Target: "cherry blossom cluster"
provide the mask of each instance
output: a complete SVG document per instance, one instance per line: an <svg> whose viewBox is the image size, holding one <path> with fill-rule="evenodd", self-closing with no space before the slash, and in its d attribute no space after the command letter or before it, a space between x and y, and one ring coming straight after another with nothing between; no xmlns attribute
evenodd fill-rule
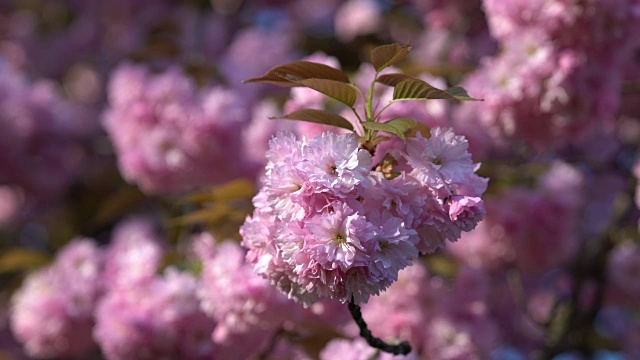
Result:
<svg viewBox="0 0 640 360"><path fill-rule="evenodd" d="M25 344L26 354L36 358L85 358L99 347L107 359L138 359L168 357L191 359L210 359L214 345L210 338L216 322L200 311L200 303L196 295L197 279L191 274L168 267L162 276L157 275L164 251L152 224L146 219L134 218L120 224L115 230L110 247L100 249L93 239L77 239L69 244L60 252L53 265L31 275L13 299L10 315L12 329L18 340Z"/></svg>
<svg viewBox="0 0 640 360"><path fill-rule="evenodd" d="M196 239L203 265L199 282L198 296L201 301L201 308L218 323L213 337L218 343L233 342L233 337L246 333L259 332L266 334L273 334L278 327L296 318L295 313L301 310L300 306L296 306L288 299L273 288L266 279L256 275L251 267L244 262L245 252L236 242L225 242L215 247L213 236L205 232ZM263 336L263 340L269 337Z"/></svg>
<svg viewBox="0 0 640 360"><path fill-rule="evenodd" d="M10 324L14 335L24 346L26 353L32 357L45 358L63 357L70 358L79 358L92 350L95 346L91 333L94 323L93 315L97 302L103 291L101 277L105 256L92 239L76 238L61 251L52 265L30 275L12 298L12 309L10 315Z"/></svg>
<svg viewBox="0 0 640 360"><path fill-rule="evenodd" d="M515 1L489 0L483 3L491 33L501 43L502 51L494 57L483 58L479 69L465 79L465 88L487 100L477 106L462 106L458 116L461 122L479 123L496 144L504 147L509 139L516 139L537 149L545 149L550 143L557 147L569 141L573 142L588 141L596 132L611 129L621 102L620 90L623 79L638 75L629 73L632 53L640 44L632 34L638 31L640 15L633 1Z"/></svg>
<svg viewBox="0 0 640 360"><path fill-rule="evenodd" d="M162 277L157 275L163 252L159 239L151 223L141 218L134 218L119 225L114 232L112 244L107 248L99 248L93 239L76 239L61 251L53 265L30 276L13 300L10 316L12 328L18 339L24 343L27 354L37 358L83 358L99 347L108 359L138 359L168 356L189 359L208 359L211 355L212 343L209 337L216 323L200 310L195 291L197 282L193 275L168 268Z"/></svg>
<svg viewBox="0 0 640 360"><path fill-rule="evenodd" d="M31 216L30 212L35 204L53 199L75 180L79 178L86 165L89 138L95 134L97 127L88 121L81 109L65 99L60 89L52 81L44 80L32 81L22 72L12 66L4 57L0 55L0 125L3 130L0 134L0 190L1 196L0 225Z"/></svg>
<svg viewBox="0 0 640 360"><path fill-rule="evenodd" d="M456 135L449 129L433 128L425 138L420 133L407 141L389 140L377 147L375 157L361 147L354 134L325 133L312 139L298 139L291 133L280 133L272 139L267 155L268 161L261 189L253 201L256 209L241 228L243 244L249 251L247 258L257 272L290 297L309 305L323 297L344 301L365 302L397 280L398 271L412 264L420 253L429 253L445 245L446 241L456 241L462 232L472 230L484 215L483 201L480 197L486 188L486 180L476 175L477 164L473 163L464 138Z"/></svg>
<svg viewBox="0 0 640 360"><path fill-rule="evenodd" d="M252 266L244 261L245 251L237 242L227 241L218 244L210 233L196 234L189 245L202 267L200 275L171 266L161 269L168 251L153 222L146 218L134 217L122 221L113 230L110 244L102 248L91 238L75 238L61 250L52 264L28 276L22 286L13 297L8 316L14 336L24 347L25 354L33 358L65 358L84 359L100 350L106 359L128 359L173 358L201 360L217 358L244 359L269 349L273 340L281 329L304 332L307 327L321 326L331 328L345 321L343 304L320 303L308 310L287 298L252 270ZM285 354L303 353L283 340L273 352Z"/></svg>
<svg viewBox="0 0 640 360"><path fill-rule="evenodd" d="M177 68L173 68L159 74L152 74L144 67L131 64L123 64L112 75L109 91L111 107L105 112L104 125L115 147L121 172L127 181L136 183L143 190L149 193L172 193L189 190L199 186L223 182L238 176L251 175L252 166L243 160L242 130L250 119L250 113L244 100L237 92L220 86L214 86L200 92L193 81ZM227 162L230 156L240 161ZM226 171L219 171L222 166Z"/></svg>

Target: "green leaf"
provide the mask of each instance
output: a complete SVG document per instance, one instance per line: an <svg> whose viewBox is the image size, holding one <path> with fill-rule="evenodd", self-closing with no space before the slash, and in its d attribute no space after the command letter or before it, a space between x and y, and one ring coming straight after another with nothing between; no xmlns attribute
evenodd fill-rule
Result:
<svg viewBox="0 0 640 360"><path fill-rule="evenodd" d="M244 83L250 82L265 83L289 87L300 86L299 82L306 79L314 78L319 79L334 80L339 82L350 83L348 76L343 72L339 70L323 64L305 61L298 61L277 66L271 69L262 76L245 80Z"/></svg>
<svg viewBox="0 0 640 360"><path fill-rule="evenodd" d="M392 44L379 46L372 50L371 55L371 60L373 65L377 72L398 62L402 60L409 54L411 47L410 48L411 43L410 42L403 46L396 44Z"/></svg>
<svg viewBox="0 0 640 360"><path fill-rule="evenodd" d="M334 80L313 78L299 81L297 83L322 93L351 107L355 103L357 95L353 87L346 83Z"/></svg>
<svg viewBox="0 0 640 360"><path fill-rule="evenodd" d="M343 117L327 111L312 109L303 109L278 117L273 117L269 119L283 119L304 121L340 127L353 131L353 125Z"/></svg>
<svg viewBox="0 0 640 360"><path fill-rule="evenodd" d="M406 140L405 134L418 124L415 120L406 118L397 118L383 123L373 122L364 122L360 124L367 130L377 130L392 133L400 137L401 139Z"/></svg>
<svg viewBox="0 0 640 360"><path fill-rule="evenodd" d="M483 99L477 99L469 97L465 90L460 87L454 87L445 91L445 90L438 89L421 80L413 78L409 78L400 81L395 85L393 99L396 100L414 100L437 99L443 99L461 101L483 101Z"/></svg>
<svg viewBox="0 0 640 360"><path fill-rule="evenodd" d="M387 74L379 76L376 80L378 82L384 85L390 86L393 87L403 80L410 79L414 79L414 78L408 75L400 73L394 73L390 74Z"/></svg>

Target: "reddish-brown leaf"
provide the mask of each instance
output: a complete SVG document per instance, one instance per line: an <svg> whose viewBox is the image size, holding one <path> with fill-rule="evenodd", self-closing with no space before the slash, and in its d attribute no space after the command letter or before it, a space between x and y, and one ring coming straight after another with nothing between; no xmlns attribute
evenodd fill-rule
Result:
<svg viewBox="0 0 640 360"><path fill-rule="evenodd" d="M372 50L371 55L371 60L374 67L378 72L385 68L390 66L402 60L409 54L411 47L410 48L411 43L410 42L403 46L396 44L392 44L379 46Z"/></svg>
<svg viewBox="0 0 640 360"><path fill-rule="evenodd" d="M259 77L249 79L244 81L245 83L249 82L268 83L276 85L289 87L298 86L302 86L299 82L303 80L312 78L332 80L345 83L351 82L346 74L339 70L323 64L305 61L297 61L291 63L280 65L273 68L263 75Z"/></svg>
<svg viewBox="0 0 640 360"><path fill-rule="evenodd" d="M414 78L410 76L405 74L399 73L394 73L390 74L387 74L379 76L376 80L378 82L384 85L390 86L392 87L396 86L399 82L408 79L412 79Z"/></svg>
<svg viewBox="0 0 640 360"><path fill-rule="evenodd" d="M355 103L357 95L356 92L352 86L346 83L333 80L312 78L303 80L296 82L303 86L308 87L322 93L351 107Z"/></svg>
<svg viewBox="0 0 640 360"><path fill-rule="evenodd" d="M443 99L459 101L482 101L482 99L477 99L469 97L465 90L460 87L456 87L446 90L438 89L421 80L413 78L409 78L400 81L395 85L393 97L394 100L414 100L437 99Z"/></svg>

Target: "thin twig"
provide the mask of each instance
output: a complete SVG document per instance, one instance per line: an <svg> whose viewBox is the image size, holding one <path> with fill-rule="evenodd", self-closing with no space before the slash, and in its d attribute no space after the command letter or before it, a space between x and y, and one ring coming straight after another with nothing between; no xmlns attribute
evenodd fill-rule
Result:
<svg viewBox="0 0 640 360"><path fill-rule="evenodd" d="M392 345L385 342L380 339L373 336L362 316L360 306L355 303L353 297L348 305L349 310L353 318L357 324L360 330L360 335L367 341L369 345L382 351L396 355L405 355L411 352L411 346L406 340L396 345Z"/></svg>

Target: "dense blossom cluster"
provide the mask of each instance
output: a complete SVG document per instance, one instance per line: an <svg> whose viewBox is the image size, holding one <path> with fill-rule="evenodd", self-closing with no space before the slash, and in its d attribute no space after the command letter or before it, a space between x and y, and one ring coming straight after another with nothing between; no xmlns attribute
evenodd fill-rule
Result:
<svg viewBox="0 0 640 360"><path fill-rule="evenodd" d="M620 103L620 90L633 49L639 46L638 39L630 34L638 31L640 15L632 1L568 1L534 2L520 1L510 2L492 0L483 2L492 34L502 43L502 52L496 57L483 59L480 68L465 80L465 88L487 100L478 107L463 106L458 117L461 122L479 122L498 143L507 139L516 139L538 148L543 148L549 144L560 145L564 142L588 139L596 131L611 129Z"/></svg>
<svg viewBox="0 0 640 360"><path fill-rule="evenodd" d="M265 333L272 333L286 322L294 320L296 309L290 301L269 284L267 280L255 274L252 269L244 260L245 252L237 243L227 242L213 248L213 238L208 234L202 234L198 241L203 242L200 247L211 247L209 254L201 254L204 266L202 270L198 295L201 301L203 310L218 322L214 336L220 342L228 341L235 334L241 334L250 331L261 331Z"/></svg>
<svg viewBox="0 0 640 360"><path fill-rule="evenodd" d="M119 166L123 175L128 181L137 183L142 189L150 193L166 193L185 191L199 186L226 181L238 176L251 175L251 166L243 161L242 130L251 117L243 98L236 92L219 86L200 92L193 81L177 68L155 75L143 67L129 64L124 64L116 70L110 83L111 108L106 113L104 123L118 154ZM226 162L231 155L239 161ZM226 171L219 171L222 166Z"/></svg>
<svg viewBox="0 0 640 360"><path fill-rule="evenodd" d="M211 351L206 331L212 332L214 322L199 311L199 303L195 295L196 280L192 275L169 269L162 278L156 275L163 253L160 243L151 223L141 218L134 218L123 223L115 229L112 245L102 250L90 239L80 239L72 242L63 249L52 266L30 276L18 296L14 297L11 316L13 330L25 344L29 355L38 358L58 357L83 358L98 345L109 359L162 357L180 354L180 358L199 359L206 358ZM203 354L203 346L209 351Z"/></svg>
<svg viewBox="0 0 640 360"><path fill-rule="evenodd" d="M58 195L71 183L78 178L85 167L88 154L88 140L95 132L97 123L92 123L84 115L80 108L64 99L54 82L43 80L32 82L0 56L0 125L3 130L0 136L0 190L3 194L3 209L0 215L0 223L8 223L23 216L35 202L53 198Z"/></svg>
<svg viewBox="0 0 640 360"><path fill-rule="evenodd" d="M199 308L199 304L196 294L196 280L191 274L179 272L173 269L167 269L162 277L155 277L135 287L113 289L101 301L95 313L97 323L94 332L96 341L108 359L143 359L169 357L188 359L207 359L211 357L214 346L209 334L214 330L215 322L205 316Z"/></svg>
<svg viewBox="0 0 640 360"><path fill-rule="evenodd" d="M243 245L249 249L248 259L258 273L266 277L290 297L309 304L324 296L348 303L352 298L357 302L365 302L397 280L398 271L412 264L420 253L429 253L445 245L445 241L457 241L462 231L471 231L484 215L483 203L479 196L486 190L486 180L475 175L476 165L472 162L465 139L444 128L433 128L427 139L420 134L404 143L399 141L385 154L381 154L382 162L374 164L370 153L360 147L354 135L326 133L309 140L298 140L292 133L281 133L272 139L267 156L266 172L262 181L263 186L254 199L256 210L241 229Z"/></svg>
<svg viewBox="0 0 640 360"><path fill-rule="evenodd" d="M26 352L31 356L40 358L49 357L80 357L92 350L95 345L90 334L94 323L93 313L102 290L101 276L104 259L104 254L91 239L75 239L62 251L51 266L31 275L13 298L11 320L11 326L16 337L24 344Z"/></svg>
<svg viewBox="0 0 640 360"><path fill-rule="evenodd" d="M306 331L302 326L336 327L344 322L345 314L336 308L336 304L321 302L308 310L288 299L253 271L252 267L244 261L245 252L238 243L229 241L218 244L209 232L193 236L191 245L203 267L200 276L171 267L161 270L166 251L154 225L149 219L138 217L125 220L114 229L110 246L100 248L93 239L76 238L61 250L53 264L29 276L22 287L14 296L9 314L13 333L24 344L26 353L32 358L87 358L99 348L107 359L145 359L168 358L193 359L243 359L266 350L281 329ZM284 354L305 354L303 350L281 340L274 352Z"/></svg>

